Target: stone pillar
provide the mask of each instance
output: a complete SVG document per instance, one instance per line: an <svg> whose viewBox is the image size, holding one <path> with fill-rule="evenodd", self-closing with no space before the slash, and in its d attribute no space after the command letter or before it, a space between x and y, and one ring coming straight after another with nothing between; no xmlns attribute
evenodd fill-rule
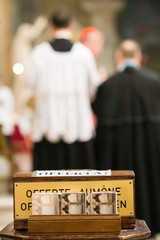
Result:
<svg viewBox="0 0 160 240"><path fill-rule="evenodd" d="M4 80L4 81L6 85L10 85L10 41L11 37L10 32L10 1L12 0L1 0L0 4L1 4L1 41L1 47L2 45L1 53L1 70Z"/></svg>
<svg viewBox="0 0 160 240"><path fill-rule="evenodd" d="M2 73L2 0L0 0L0 37L1 35L0 40L0 64L1 62L0 67L0 73Z"/></svg>

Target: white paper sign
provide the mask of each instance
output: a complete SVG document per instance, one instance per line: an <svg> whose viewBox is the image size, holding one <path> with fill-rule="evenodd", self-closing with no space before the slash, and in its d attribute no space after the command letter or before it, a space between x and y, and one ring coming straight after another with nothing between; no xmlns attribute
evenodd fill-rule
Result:
<svg viewBox="0 0 160 240"><path fill-rule="evenodd" d="M111 170L50 170L48 171L35 171L32 176L37 177L49 177L54 176L52 177L56 176L55 177L61 176L59 177L64 176L75 176L76 177L83 176L81 177L86 176L111 176Z"/></svg>

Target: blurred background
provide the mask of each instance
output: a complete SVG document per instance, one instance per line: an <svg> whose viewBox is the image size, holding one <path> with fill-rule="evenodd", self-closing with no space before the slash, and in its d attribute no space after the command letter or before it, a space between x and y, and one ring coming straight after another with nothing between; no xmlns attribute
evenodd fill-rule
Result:
<svg viewBox="0 0 160 240"><path fill-rule="evenodd" d="M14 124L14 132L11 137L11 146L8 147L6 140L0 137L0 226L0 230L13 219L12 202L12 177L15 171L30 171L32 168L32 145L30 137L30 121L32 117L32 96L30 90L26 87L25 69L29 54L34 46L44 40L49 40L51 37L48 28L48 18L52 12L61 6L65 6L70 9L73 16L76 27L73 38L74 41L79 40L79 33L85 26L93 26L98 28L102 31L104 38L104 50L97 60L97 64L101 65L106 74L109 76L115 71L113 52L118 42L123 39L132 38L138 41L142 46L144 57L144 65L160 73L159 55L160 49L160 1L152 0L67 0L0 0L0 58L0 74L4 84L11 88L15 101Z"/></svg>

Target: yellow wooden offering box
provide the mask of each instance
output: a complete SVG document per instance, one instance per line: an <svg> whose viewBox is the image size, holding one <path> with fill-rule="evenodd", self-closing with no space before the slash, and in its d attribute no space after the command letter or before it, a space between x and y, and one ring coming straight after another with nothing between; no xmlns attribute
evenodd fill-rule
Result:
<svg viewBox="0 0 160 240"><path fill-rule="evenodd" d="M92 171L88 170L89 173L87 175L87 169L85 175L83 175L83 171L77 169L77 174L75 170L72 175L69 171L65 171L62 175L60 170L59 172L55 171L46 173L44 172L37 174L34 172L30 172L26 173L20 172L16 173L13 178L14 200L14 229L28 229L28 219L32 212L32 197L33 193L39 192L43 193L56 192L54 193L84 192L88 193L95 192L117 191L117 208L118 212L121 217L121 224L122 228L135 228L135 175L133 171L111 171L110 175L101 174L101 171ZM89 214L84 217L89 217ZM94 216L98 218L98 215ZM35 220L36 222L37 216Z"/></svg>

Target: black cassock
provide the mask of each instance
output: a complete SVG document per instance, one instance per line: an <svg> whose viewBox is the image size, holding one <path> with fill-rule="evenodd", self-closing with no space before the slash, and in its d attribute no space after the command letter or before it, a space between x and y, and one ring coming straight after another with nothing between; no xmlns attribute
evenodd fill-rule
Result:
<svg viewBox="0 0 160 240"><path fill-rule="evenodd" d="M115 75L109 79L99 87L95 101L93 104L93 109L98 118L98 123L96 141L96 154L97 168L100 169L125 170L133 170L135 173L135 178L136 186L135 190L136 198L136 218L143 219L146 221L153 234L160 231L160 81L157 75L147 70L137 70L131 67L128 67L122 72Z"/></svg>

